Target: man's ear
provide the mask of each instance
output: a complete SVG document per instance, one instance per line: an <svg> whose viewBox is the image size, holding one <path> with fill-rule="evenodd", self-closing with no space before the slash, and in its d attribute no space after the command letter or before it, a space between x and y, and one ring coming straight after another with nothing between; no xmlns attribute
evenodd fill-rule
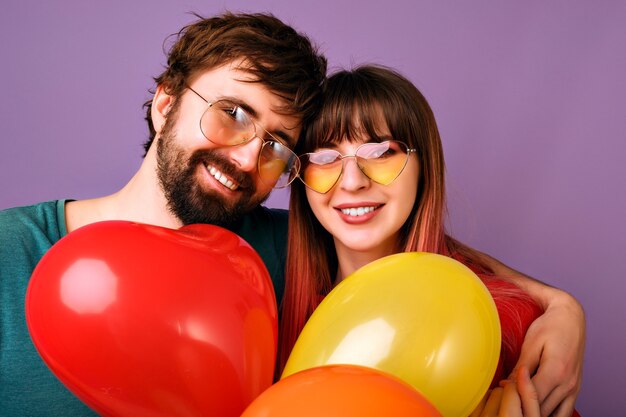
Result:
<svg viewBox="0 0 626 417"><path fill-rule="evenodd" d="M174 98L170 95L165 92L165 88L163 85L159 85L155 93L152 101L151 112L153 126L157 134L160 133L166 121L167 115L173 104Z"/></svg>

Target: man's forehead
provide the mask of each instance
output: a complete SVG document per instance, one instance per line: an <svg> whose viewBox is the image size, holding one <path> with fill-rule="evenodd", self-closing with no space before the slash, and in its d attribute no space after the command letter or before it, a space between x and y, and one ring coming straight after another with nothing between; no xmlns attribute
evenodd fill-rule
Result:
<svg viewBox="0 0 626 417"><path fill-rule="evenodd" d="M202 70L190 77L189 81L192 85L199 81L199 87L206 96L207 100L212 101L220 99L230 99L237 103L269 132L285 141L290 145L295 145L302 127L302 115L294 111L294 103L293 98L282 95L258 77L254 70L245 60L235 60L228 63L215 67Z"/></svg>
<svg viewBox="0 0 626 417"><path fill-rule="evenodd" d="M301 121L302 116L293 110L294 104L294 97L290 97L273 89L271 85L259 78L255 68L248 60L242 59L233 61L228 64L231 70L233 70L236 75L236 80L240 82L257 84L263 87L267 92L273 96L273 105L271 110L277 113L290 116L294 116Z"/></svg>

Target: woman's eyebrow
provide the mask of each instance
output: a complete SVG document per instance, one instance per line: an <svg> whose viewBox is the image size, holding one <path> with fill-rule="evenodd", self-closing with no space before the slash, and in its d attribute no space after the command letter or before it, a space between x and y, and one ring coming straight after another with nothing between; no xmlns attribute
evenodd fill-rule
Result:
<svg viewBox="0 0 626 417"><path fill-rule="evenodd" d="M392 134L385 134L381 135L376 135L372 137L371 137L366 141L363 143L383 142L386 141L393 140L393 137L390 135Z"/></svg>

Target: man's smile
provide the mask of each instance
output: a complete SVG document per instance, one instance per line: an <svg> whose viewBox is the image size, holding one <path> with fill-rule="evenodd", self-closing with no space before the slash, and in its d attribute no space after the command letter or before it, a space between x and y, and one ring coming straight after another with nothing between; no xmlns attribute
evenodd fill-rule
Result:
<svg viewBox="0 0 626 417"><path fill-rule="evenodd" d="M232 191L239 189L239 184L238 184L224 174L213 165L206 164L205 166L210 175L214 177L220 183Z"/></svg>

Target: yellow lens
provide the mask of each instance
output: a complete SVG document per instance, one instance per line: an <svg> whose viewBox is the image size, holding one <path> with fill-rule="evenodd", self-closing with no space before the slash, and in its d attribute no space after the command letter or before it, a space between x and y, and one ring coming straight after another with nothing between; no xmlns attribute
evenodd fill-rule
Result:
<svg viewBox="0 0 626 417"><path fill-rule="evenodd" d="M378 143L368 143L363 145L357 149L356 155L359 166L365 175L374 181L382 185L388 185L394 181L402 171L408 159L408 155L406 145L401 142L391 140Z"/></svg>
<svg viewBox="0 0 626 417"><path fill-rule="evenodd" d="M272 183L276 182L281 175L286 171L287 165L285 161L278 159L269 160L261 161L259 165L259 173L266 183Z"/></svg>
<svg viewBox="0 0 626 417"><path fill-rule="evenodd" d="M407 160L407 153L401 154L399 153L385 158L369 159L358 158L359 165L364 173L371 179L376 182L383 185L388 185L396 179L403 169Z"/></svg>
<svg viewBox="0 0 626 417"><path fill-rule="evenodd" d="M217 144L225 145L230 146L238 145L247 142L250 138L250 133L246 132L237 131L230 128L226 128L215 124L211 126L213 127L207 129L208 133L207 137L213 142Z"/></svg>
<svg viewBox="0 0 626 417"><path fill-rule="evenodd" d="M300 167L300 162L296 155L286 146L276 141L265 141L260 151L258 166L260 177L263 182L276 188L282 188L287 186L295 177L299 171Z"/></svg>
<svg viewBox="0 0 626 417"><path fill-rule="evenodd" d="M319 165L309 164L304 171L303 180L308 187L320 193L326 193L335 185L341 173L342 166L341 161L335 163L324 165Z"/></svg>

